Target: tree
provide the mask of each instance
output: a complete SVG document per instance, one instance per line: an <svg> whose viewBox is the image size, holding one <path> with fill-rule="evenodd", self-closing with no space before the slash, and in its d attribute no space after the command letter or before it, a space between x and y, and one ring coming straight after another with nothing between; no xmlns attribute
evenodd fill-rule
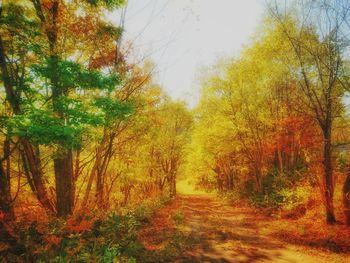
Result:
<svg viewBox="0 0 350 263"><path fill-rule="evenodd" d="M272 196L274 189L273 183L287 179L290 185L294 185L296 180L295 174L304 173L300 167L308 167L308 156L319 154L319 134L316 123L310 116L304 104L300 103L303 99L303 95L297 92L298 74L290 70L295 64L289 44L282 32L278 30L270 19L266 19L264 24L254 37L252 44L244 49L240 57L220 62L212 71L203 78L201 100L196 112L196 118L198 122L194 125L193 148L199 147L200 151L195 152L201 156L202 160L195 164L194 171L198 167L205 167L202 172L204 180L210 185L214 185L219 192L232 191L232 177L236 183L233 190L253 194L259 198L263 197L267 199ZM250 192L254 189L250 186L255 186L255 193Z"/></svg>
<svg viewBox="0 0 350 263"><path fill-rule="evenodd" d="M98 18L98 11L120 7L121 1L106 1L73 3L58 0L46 1L33 0L29 3L17 6L9 4L7 15L4 19L4 30L7 30L8 43L15 43L3 49L3 41L0 55L5 91L14 115L6 121L11 135L19 137L23 148L23 158L24 166L31 187L37 194L38 198L45 207L56 212L58 216L65 217L72 213L74 205L75 181L73 166L74 151L79 149L83 137L87 135L92 128L110 122L110 118L123 118L129 114L130 106L123 103L112 95L121 83L121 77L116 73L105 74L106 68L89 68L87 62L80 59L92 57L89 53L91 46L97 44L90 41L91 35L75 35L74 30L85 21L86 16L95 17L95 23L91 24L92 35L104 45L109 42L113 43L118 30L110 26L102 17ZM40 157L40 145L50 146L52 151L53 167L55 176L56 206L54 209L44 187L42 167ZM85 44L86 49L73 44L77 41ZM19 12L26 9L27 17ZM10 23L16 18L20 18L17 23ZM5 50L12 58L6 57ZM79 7L83 15L76 11ZM14 60L13 54L19 58Z"/></svg>
<svg viewBox="0 0 350 263"><path fill-rule="evenodd" d="M332 162L332 132L334 119L338 117L341 109L339 100L343 94L342 78L344 61L344 55L347 45L347 35L346 31L349 8L349 3L346 1L321 1L306 1L299 4L294 1L290 2L294 5L295 17L290 13L280 9L278 5L270 9L272 15L289 42L295 58L298 63L295 69L300 75L299 84L300 91L304 94L304 104L310 111L317 122L323 134L323 165L324 169L323 182L324 187L323 192L327 223L332 224L336 222L333 203L334 185Z"/></svg>
<svg viewBox="0 0 350 263"><path fill-rule="evenodd" d="M153 141L151 149L151 154L163 176L159 178L158 185L162 189L166 181L168 184L170 197L174 197L176 194L176 180L180 165L184 160L184 147L188 139L188 132L192 121L191 116L184 103L165 100L159 107L156 117L156 123L153 129Z"/></svg>
<svg viewBox="0 0 350 263"><path fill-rule="evenodd" d="M30 54L38 47L32 43L38 40L37 24L33 19L30 12L26 7L9 3L10 4L1 5L0 10L1 22L0 51L0 61L3 85L5 89L6 99L10 106L12 113L18 116L24 114L23 103L23 98L30 94L30 90L27 84L28 76L28 71L27 64L34 61ZM48 195L43 177L43 173L38 145L31 143L29 139L22 136L20 139L22 157L26 175L30 186L33 192L36 196L41 205L51 213L55 211L54 207ZM9 127L5 128L10 138Z"/></svg>

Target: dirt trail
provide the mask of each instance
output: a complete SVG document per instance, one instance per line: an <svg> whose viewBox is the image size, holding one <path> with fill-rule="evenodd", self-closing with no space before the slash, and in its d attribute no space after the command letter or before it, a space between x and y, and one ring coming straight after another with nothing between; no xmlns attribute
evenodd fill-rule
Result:
<svg viewBox="0 0 350 263"><path fill-rule="evenodd" d="M258 215L248 208L240 208L229 205L213 197L197 196L180 196L173 202L157 213L152 224L141 231L144 244L152 249L160 249L167 243L168 243L175 237L171 234L178 230L186 235L186 245L179 248L180 252L171 262L276 262L292 263L304 262L350 262L350 258L345 255L339 255L299 246L292 245L269 236L267 229L271 229L272 222L265 217ZM174 219L182 222L175 224L173 223Z"/></svg>

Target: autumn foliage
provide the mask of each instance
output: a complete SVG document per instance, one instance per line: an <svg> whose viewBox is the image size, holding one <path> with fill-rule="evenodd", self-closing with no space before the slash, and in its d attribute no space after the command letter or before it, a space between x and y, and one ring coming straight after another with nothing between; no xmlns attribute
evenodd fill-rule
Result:
<svg viewBox="0 0 350 263"><path fill-rule="evenodd" d="M326 238L331 225L338 224L335 229L343 234L330 239L346 251L346 232L350 224L349 117L346 105L349 85L348 31L349 3L337 5L338 1L291 1L291 6L269 4L261 27L239 56L223 58L200 76L199 103L191 110L184 102L171 99L155 81L155 65L149 60L136 61L132 43L124 41L124 27L110 22L110 15L126 9L126 0L29 0L19 1L5 0L0 7L0 255L6 262L115 262L133 262L155 257L164 247L153 240L163 233L171 233L189 214L170 214L180 206L176 184L183 179L190 180L197 189L214 193L222 200L242 206L251 206L268 216L283 220L282 224L307 225L317 218L309 233L301 237L294 228L285 238L306 244L312 234ZM312 14L304 21L306 9ZM315 225L323 229L317 232Z"/></svg>

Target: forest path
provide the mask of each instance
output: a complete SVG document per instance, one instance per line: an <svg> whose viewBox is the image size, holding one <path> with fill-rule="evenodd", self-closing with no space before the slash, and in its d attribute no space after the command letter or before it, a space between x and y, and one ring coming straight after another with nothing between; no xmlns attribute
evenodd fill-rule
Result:
<svg viewBox="0 0 350 263"><path fill-rule="evenodd" d="M141 230L141 241L151 250L161 250L176 239L178 252L169 251L175 255L171 260L167 259L163 262L263 262L282 262L286 263L309 262L350 262L350 258L314 249L296 246L276 239L270 236L268 231L274 225L272 221L248 208L236 207L228 204L212 196L196 195L182 195L160 210L154 217L150 225ZM155 262L162 262L159 257ZM153 262L151 259L144 262Z"/></svg>

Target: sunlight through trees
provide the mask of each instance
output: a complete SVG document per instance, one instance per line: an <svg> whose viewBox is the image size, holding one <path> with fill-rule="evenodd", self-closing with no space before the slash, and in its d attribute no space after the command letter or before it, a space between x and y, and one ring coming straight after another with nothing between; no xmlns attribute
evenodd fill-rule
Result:
<svg viewBox="0 0 350 263"><path fill-rule="evenodd" d="M223 57L202 72L199 78L201 88L197 105L192 110L184 101L171 99L157 80L154 62L149 59L135 60L134 42L124 40L127 0L4 0L0 5L0 96L1 104L0 141L0 258L7 262L174 262L188 257L185 252L210 239L208 231L223 236L222 241L236 241L236 235L223 219L226 212L229 219L239 225L241 218L247 221L245 213L272 220L262 237L273 240L280 235L279 225L289 224L291 228L279 242L308 245L346 254L350 251L348 236L350 223L349 102L349 61L350 3L344 0L288 1L268 1L263 22L237 57ZM109 20L110 13L123 9L119 26ZM197 233L201 223L206 234L194 235L198 240L191 239L188 230ZM187 195L178 197L177 188L178 181ZM208 222L197 222L196 215L205 221L205 214L211 217ZM260 223L244 228L248 231L260 228ZM157 235L162 232L167 233L157 241ZM215 248L220 239L215 235ZM293 250L288 245L285 254ZM165 236L172 241L161 241ZM214 207L204 207L206 202Z"/></svg>

